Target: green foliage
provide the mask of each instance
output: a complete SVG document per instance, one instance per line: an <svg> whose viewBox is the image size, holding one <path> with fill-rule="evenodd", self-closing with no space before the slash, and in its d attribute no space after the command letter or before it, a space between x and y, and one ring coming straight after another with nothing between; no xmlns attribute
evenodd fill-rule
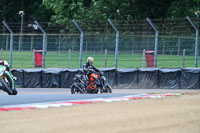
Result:
<svg viewBox="0 0 200 133"><path fill-rule="evenodd" d="M119 19L127 20L144 19L147 17L149 17L153 19L168 18L174 18L179 17L184 18L187 16L195 17L195 16L194 12L198 10L200 0L167 0L163 1L147 0L149 1L143 0L126 0L122 1L116 0L106 0L102 1L98 0L43 0L43 4L50 9L52 9L55 13L56 14L52 16L52 20L53 20L59 23L63 23L67 21L71 21L72 19L81 20L96 20L94 21L110 18L114 20L121 20Z"/></svg>
<svg viewBox="0 0 200 133"><path fill-rule="evenodd" d="M170 6L168 12L169 10L169 14L168 18L183 18L187 16L194 17L198 17L195 14L196 11L199 10L200 10L199 7L200 9L200 0L175 0L174 2L173 0Z"/></svg>
<svg viewBox="0 0 200 133"><path fill-rule="evenodd" d="M1 0L0 5L0 21L6 20L8 22L20 22L21 18L19 14L19 11L24 11L25 15L24 16L24 21L32 21L36 20L41 21L49 21L52 15L54 14L51 9L46 9L44 5L42 4L42 0Z"/></svg>
<svg viewBox="0 0 200 133"><path fill-rule="evenodd" d="M160 1L152 0L125 0L121 1L117 0L33 0L2 0L0 3L0 19L15 22L20 21L19 11L24 9L25 13L25 21L31 21L36 19L39 21L53 21L60 24L65 24L73 19L80 20L95 20L93 21L101 20L105 20L109 18L113 20L133 20L144 19L148 17L152 19L178 18L185 18L186 16L195 17L197 16L193 13L199 9L200 5L200 0L158 0Z"/></svg>

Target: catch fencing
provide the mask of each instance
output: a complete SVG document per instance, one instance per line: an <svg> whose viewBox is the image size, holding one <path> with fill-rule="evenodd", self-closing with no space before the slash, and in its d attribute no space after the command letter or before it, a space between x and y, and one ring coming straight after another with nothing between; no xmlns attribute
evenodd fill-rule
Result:
<svg viewBox="0 0 200 133"><path fill-rule="evenodd" d="M198 48L199 44L198 32L199 26L199 20L195 18L190 19L184 18L179 19L160 19L150 20L152 24L147 20L135 20L125 21L121 20L115 21L110 20L86 21L74 20L63 25L50 22L43 23L41 22L24 22L23 27L20 27L20 23L15 23L5 22L13 33L13 47L11 51L11 33L3 23L0 29L0 59L7 60L12 64L11 68L31 68L35 67L35 50L43 50L43 64L39 67L48 68L80 68L88 56L94 57L95 61L95 66L101 68L138 68L145 67L144 62L143 51L155 51L154 59L157 61L154 63L154 67L163 68L173 68L194 67L198 67L200 63L198 58L199 54ZM21 28L24 30L20 33Z"/></svg>

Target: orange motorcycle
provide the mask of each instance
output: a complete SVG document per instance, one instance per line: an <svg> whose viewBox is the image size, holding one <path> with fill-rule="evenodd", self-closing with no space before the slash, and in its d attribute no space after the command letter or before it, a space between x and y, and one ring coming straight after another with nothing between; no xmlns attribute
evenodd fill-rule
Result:
<svg viewBox="0 0 200 133"><path fill-rule="evenodd" d="M86 81L85 76L81 75L75 75L74 82L74 83L71 88L71 92L72 94L79 93L83 94L85 93L92 94L96 94L100 92L101 93L112 93L112 88L106 81L106 79L102 72L100 73L98 73L93 70L89 70L88 78L89 82L89 83L84 82Z"/></svg>

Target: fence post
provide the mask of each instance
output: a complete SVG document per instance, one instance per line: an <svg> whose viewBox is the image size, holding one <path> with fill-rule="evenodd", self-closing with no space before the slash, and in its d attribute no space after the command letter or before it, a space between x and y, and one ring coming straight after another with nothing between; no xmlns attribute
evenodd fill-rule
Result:
<svg viewBox="0 0 200 133"><path fill-rule="evenodd" d="M186 67L185 66L185 54L186 50L184 48L183 50L183 57L182 68Z"/></svg>
<svg viewBox="0 0 200 133"><path fill-rule="evenodd" d="M71 49L69 49L68 52L68 61L67 68L70 68L71 64Z"/></svg>
<svg viewBox="0 0 200 133"><path fill-rule="evenodd" d="M45 68L45 62L46 48L46 32L44 30L36 20L35 23L39 28L42 32L43 34L43 51L42 56L43 54L42 64L42 68Z"/></svg>
<svg viewBox="0 0 200 133"><path fill-rule="evenodd" d="M8 50L9 40L9 38L7 34L6 36L6 52Z"/></svg>
<svg viewBox="0 0 200 133"><path fill-rule="evenodd" d="M149 18L145 19L147 20L154 30L155 32L155 48L154 52L155 50L154 55L154 66L156 69L157 65L157 59L158 45L158 40L159 32L158 31L152 22Z"/></svg>
<svg viewBox="0 0 200 133"><path fill-rule="evenodd" d="M3 60L3 48L1 48L1 60Z"/></svg>
<svg viewBox="0 0 200 133"><path fill-rule="evenodd" d="M166 54L165 53L165 40L163 44L162 55Z"/></svg>
<svg viewBox="0 0 200 133"><path fill-rule="evenodd" d="M131 61L131 65L133 68L134 56L134 51L133 53L134 49L132 44L131 58L132 59Z"/></svg>
<svg viewBox="0 0 200 133"><path fill-rule="evenodd" d="M177 54L179 57L180 53L180 45L181 45L180 41L180 37L179 37L177 45L178 45L178 49Z"/></svg>
<svg viewBox="0 0 200 133"><path fill-rule="evenodd" d="M199 52L198 48L198 44L199 32L198 28L197 28L188 16L186 17L187 19L196 31L195 44L195 67L198 67L198 52L199 54L198 50Z"/></svg>
<svg viewBox="0 0 200 133"><path fill-rule="evenodd" d="M1 60L3 60L3 48L1 48Z"/></svg>
<svg viewBox="0 0 200 133"><path fill-rule="evenodd" d="M13 48L13 32L9 27L5 21L2 22L7 29L10 33L10 56L9 54L10 58L10 62L9 60L11 70L12 68L12 62Z"/></svg>
<svg viewBox="0 0 200 133"><path fill-rule="evenodd" d="M73 19L72 21L78 29L79 30L81 34L80 35L80 50L79 63L79 68L83 67L82 66L82 59L83 45L83 37L84 39L83 34L84 34L82 30L75 20Z"/></svg>
<svg viewBox="0 0 200 133"><path fill-rule="evenodd" d="M33 69L35 66L35 49L33 49Z"/></svg>
<svg viewBox="0 0 200 133"><path fill-rule="evenodd" d="M142 68L146 67L145 66L145 60L146 62L145 53L145 49L143 49L143 57L142 64Z"/></svg>
<svg viewBox="0 0 200 133"><path fill-rule="evenodd" d="M59 52L60 54L61 44L61 35L59 35L58 40L59 47L58 50L59 48Z"/></svg>
<svg viewBox="0 0 200 133"><path fill-rule="evenodd" d="M105 49L105 61L104 66L106 69L107 65L107 49Z"/></svg>
<svg viewBox="0 0 200 133"><path fill-rule="evenodd" d="M25 18L23 16L25 15L24 11L19 11L19 13L21 17L21 25L20 30L19 41L19 45L18 50L21 51L21 47L22 39L23 25L23 20L24 22L23 18Z"/></svg>
<svg viewBox="0 0 200 133"><path fill-rule="evenodd" d="M109 18L108 21L113 28L116 32L116 39L115 52L115 67L117 70L118 66L118 54L119 50L118 52L119 42L119 32L115 26L113 24Z"/></svg>
<svg viewBox="0 0 200 133"><path fill-rule="evenodd" d="M33 48L33 35L31 35L31 49L30 49L32 52Z"/></svg>

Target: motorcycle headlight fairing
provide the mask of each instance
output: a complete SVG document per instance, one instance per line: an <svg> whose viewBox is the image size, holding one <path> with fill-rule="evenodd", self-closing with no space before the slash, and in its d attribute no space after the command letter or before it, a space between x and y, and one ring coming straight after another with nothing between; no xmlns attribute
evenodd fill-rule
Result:
<svg viewBox="0 0 200 133"><path fill-rule="evenodd" d="M3 76L5 70L4 69L0 69L0 76Z"/></svg>

